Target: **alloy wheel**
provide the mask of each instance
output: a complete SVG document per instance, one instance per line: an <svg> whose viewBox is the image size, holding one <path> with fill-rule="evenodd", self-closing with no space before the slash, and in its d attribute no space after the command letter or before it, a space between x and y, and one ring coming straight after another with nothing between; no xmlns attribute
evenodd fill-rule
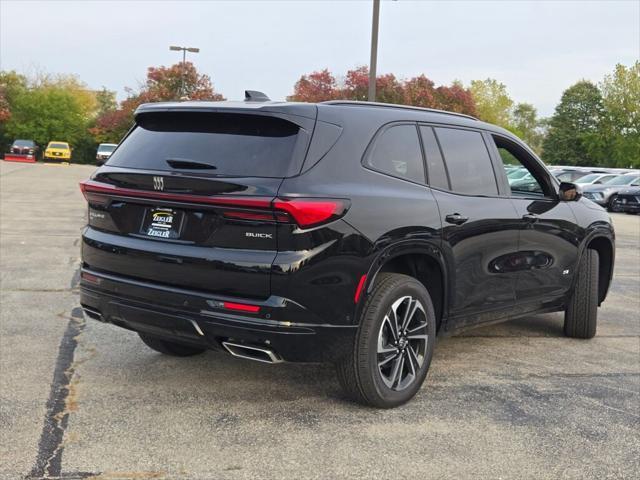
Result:
<svg viewBox="0 0 640 480"><path fill-rule="evenodd" d="M382 380L387 387L396 391L402 391L411 385L416 379L426 357L428 345L428 322L424 307L420 301L410 296L404 296L394 301L385 316L378 332L377 353L377 367Z"/></svg>

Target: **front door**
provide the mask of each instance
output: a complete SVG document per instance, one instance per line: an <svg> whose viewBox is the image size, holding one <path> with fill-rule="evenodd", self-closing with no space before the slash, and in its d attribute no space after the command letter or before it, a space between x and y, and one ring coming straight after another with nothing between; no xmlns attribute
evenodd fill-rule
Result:
<svg viewBox="0 0 640 480"><path fill-rule="evenodd" d="M566 294L571 285L577 263L578 246L580 234L577 229L573 212L568 204L559 200L556 193L554 181L538 160L520 145L507 138L497 135L490 135L496 152L505 167L503 177L510 192L509 197L517 211L520 221L518 248L519 257L518 264L519 273L516 289L516 296L519 301L543 302ZM508 174L515 169L523 169L527 172L524 178Z"/></svg>

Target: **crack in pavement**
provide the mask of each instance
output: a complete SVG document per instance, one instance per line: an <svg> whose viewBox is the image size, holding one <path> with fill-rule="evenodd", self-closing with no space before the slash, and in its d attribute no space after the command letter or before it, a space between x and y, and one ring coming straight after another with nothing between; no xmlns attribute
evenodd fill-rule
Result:
<svg viewBox="0 0 640 480"><path fill-rule="evenodd" d="M86 325L82 309L76 306L71 312L70 317L62 316L69 319L59 347L47 404L43 427L38 445L38 451L34 465L26 478L59 478L61 474L61 461L64 448L64 434L68 424L69 414L77 408L76 399L77 380L74 376L75 371L80 362L75 359L75 352L79 342L79 338L83 332ZM60 291L75 290L79 283L79 267L71 279L70 289L60 289Z"/></svg>
<svg viewBox="0 0 640 480"><path fill-rule="evenodd" d="M61 341L59 349L45 415L44 423L38 447L38 453L33 467L27 478L52 478L59 477L61 473L61 461L64 433L68 424L69 414L74 408L73 401L69 396L74 388L72 381L75 370L74 358L75 350L78 344L78 338L82 333L86 323L83 317L81 308L77 307L72 310L68 324Z"/></svg>

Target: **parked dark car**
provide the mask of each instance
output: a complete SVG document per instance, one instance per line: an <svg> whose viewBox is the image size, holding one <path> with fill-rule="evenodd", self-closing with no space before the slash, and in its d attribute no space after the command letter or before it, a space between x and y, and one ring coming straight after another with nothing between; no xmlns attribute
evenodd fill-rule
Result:
<svg viewBox="0 0 640 480"><path fill-rule="evenodd" d="M35 141L32 140L16 139L12 144L9 150L5 156L5 160L19 161L36 162L38 156L39 148Z"/></svg>
<svg viewBox="0 0 640 480"><path fill-rule="evenodd" d="M612 204L612 211L616 212L635 213L640 213L640 186L620 190L616 196Z"/></svg>
<svg viewBox="0 0 640 480"><path fill-rule="evenodd" d="M10 149L10 153L27 155L25 154L33 154L37 152L38 148L37 144L32 140L21 140L19 139L14 141Z"/></svg>
<svg viewBox="0 0 640 480"><path fill-rule="evenodd" d="M464 115L410 107L339 101L314 104L259 101L249 101L142 104L135 113L136 125L105 164L80 186L88 202L88 224L82 234L81 304L88 317L136 331L148 346L167 355L188 356L212 349L260 362L334 362L339 380L349 396L358 402L383 408L400 405L414 396L426 377L438 335L448 335L466 328L544 312L565 311L564 333L573 338L591 338L596 334L597 308L606 298L614 263L614 230L606 211L581 197L579 187L558 181L528 147L507 131ZM501 153L525 167L538 182L537 190L522 192L509 187Z"/></svg>
<svg viewBox="0 0 640 480"><path fill-rule="evenodd" d="M628 173L614 178L600 185L591 185L583 187L583 194L585 198L587 198L611 211L618 194L623 188L630 186L640 186L640 174L636 173Z"/></svg>

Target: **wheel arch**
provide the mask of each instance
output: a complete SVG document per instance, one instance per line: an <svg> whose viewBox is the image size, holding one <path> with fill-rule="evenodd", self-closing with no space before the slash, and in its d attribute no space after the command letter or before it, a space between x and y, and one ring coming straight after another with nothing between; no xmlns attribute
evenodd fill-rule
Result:
<svg viewBox="0 0 640 480"><path fill-rule="evenodd" d="M605 300L612 280L615 256L615 248L612 240L606 236L598 235L594 235L586 240L584 248L598 251L599 261L598 296L598 306Z"/></svg>
<svg viewBox="0 0 640 480"><path fill-rule="evenodd" d="M449 278L443 256L439 248L432 244L426 243L421 245L413 243L407 244L403 242L389 247L380 252L374 260L368 272L364 291L365 295L370 295L378 274L384 272L405 274L415 278L423 284L431 296L437 320L436 330L440 331L446 317L449 290L447 284ZM358 319L361 313L360 308L366 302L360 301L354 318Z"/></svg>

